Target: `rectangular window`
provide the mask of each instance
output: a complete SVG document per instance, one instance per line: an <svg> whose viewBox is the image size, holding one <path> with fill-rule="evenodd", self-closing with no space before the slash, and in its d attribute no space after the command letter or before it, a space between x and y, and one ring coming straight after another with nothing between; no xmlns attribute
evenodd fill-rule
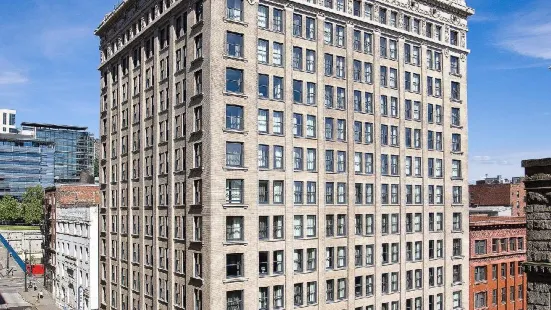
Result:
<svg viewBox="0 0 551 310"><path fill-rule="evenodd" d="M243 70L239 69L231 68L226 68L226 90L227 92L238 93L242 93L243 91Z"/></svg>

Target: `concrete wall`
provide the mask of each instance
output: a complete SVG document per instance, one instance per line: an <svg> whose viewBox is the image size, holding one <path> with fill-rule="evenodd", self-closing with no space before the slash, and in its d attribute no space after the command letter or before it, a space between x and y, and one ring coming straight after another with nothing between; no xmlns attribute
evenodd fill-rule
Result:
<svg viewBox="0 0 551 310"><path fill-rule="evenodd" d="M31 262L36 264L41 263L42 253L42 247L43 236L40 230L24 231L20 231L2 230L0 232L24 261L25 259L24 251L27 251L27 257Z"/></svg>

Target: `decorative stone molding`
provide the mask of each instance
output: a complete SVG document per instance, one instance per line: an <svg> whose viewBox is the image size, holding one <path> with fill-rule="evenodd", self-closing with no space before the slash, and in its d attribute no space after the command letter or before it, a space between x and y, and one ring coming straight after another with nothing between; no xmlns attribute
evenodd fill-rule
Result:
<svg viewBox="0 0 551 310"><path fill-rule="evenodd" d="M528 203L531 204L543 203L547 204L548 203L548 199L543 195L539 193L535 192L527 192Z"/></svg>
<svg viewBox="0 0 551 310"><path fill-rule="evenodd" d="M538 173L531 176L525 176L524 181L542 181L551 180L551 174L539 173Z"/></svg>
<svg viewBox="0 0 551 310"><path fill-rule="evenodd" d="M448 18L441 16L440 12L437 7L432 7L428 9L425 9L414 1L403 2L399 0L390 0L390 3L395 6L399 7L406 10L413 10L417 13L426 17L431 18L435 18L442 22L451 24L458 27L466 28L466 24L454 14L457 12L452 12L452 18ZM443 2L448 5L452 5L450 1L445 1L439 0L441 7ZM377 12L376 10L373 12Z"/></svg>
<svg viewBox="0 0 551 310"><path fill-rule="evenodd" d="M541 263L525 262L523 265L525 269L525 271L533 273L551 274L551 264Z"/></svg>

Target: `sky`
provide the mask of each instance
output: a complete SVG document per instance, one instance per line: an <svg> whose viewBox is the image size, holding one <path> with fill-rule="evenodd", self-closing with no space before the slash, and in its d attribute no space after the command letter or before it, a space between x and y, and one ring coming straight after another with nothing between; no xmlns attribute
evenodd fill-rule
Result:
<svg viewBox="0 0 551 310"><path fill-rule="evenodd" d="M522 176L521 159L551 157L551 105L548 105L551 92L551 49L551 0L467 0L467 4L475 9L476 14L469 19L468 48L472 51L468 57L469 181L500 174L505 177ZM93 32L106 13L113 9L118 0L58 0L52 1L34 0L4 1L0 13L0 107L17 109L17 124L23 121L87 126L97 137L99 125L99 74L97 70L99 62L99 42Z"/></svg>

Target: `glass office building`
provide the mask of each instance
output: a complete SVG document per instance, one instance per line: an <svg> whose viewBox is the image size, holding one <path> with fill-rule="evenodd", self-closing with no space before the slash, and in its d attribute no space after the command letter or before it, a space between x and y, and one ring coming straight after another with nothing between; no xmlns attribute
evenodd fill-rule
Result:
<svg viewBox="0 0 551 310"><path fill-rule="evenodd" d="M46 187L54 184L54 143L29 136L16 134L0 134L0 196L5 196L9 195L19 199L28 187L39 185Z"/></svg>
<svg viewBox="0 0 551 310"><path fill-rule="evenodd" d="M32 131L34 136L38 139L47 141L54 142L55 146L55 156L54 175L55 183L70 183L80 181L80 172L86 170L93 174L94 154L94 135L87 131L87 127L47 124L23 122L22 127L24 132Z"/></svg>

